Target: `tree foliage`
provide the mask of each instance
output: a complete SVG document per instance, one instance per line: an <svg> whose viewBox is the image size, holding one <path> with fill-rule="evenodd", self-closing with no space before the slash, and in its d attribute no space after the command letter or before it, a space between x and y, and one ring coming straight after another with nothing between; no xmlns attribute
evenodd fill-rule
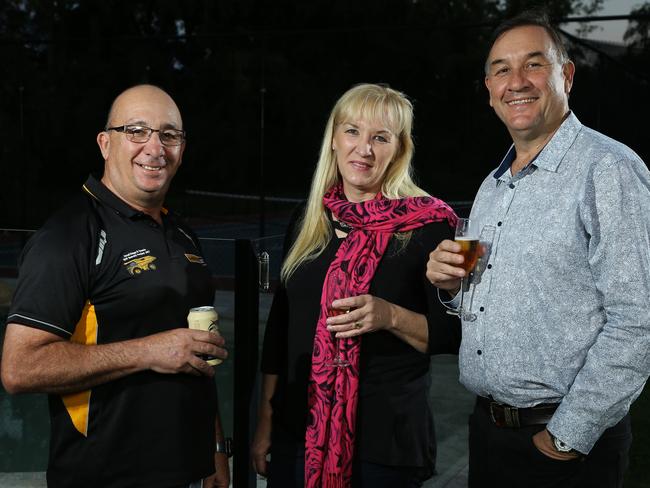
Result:
<svg viewBox="0 0 650 488"><path fill-rule="evenodd" d="M88 172L103 169L94 138L104 125L109 103L122 89L136 83L151 82L168 89L180 105L189 135L184 164L172 188L176 199L187 189L303 196L307 193L325 122L335 100L351 85L362 82L384 82L407 93L415 102L416 170L422 186L444 199L471 199L483 177L499 160L509 143L507 133L489 108L481 70L491 29L501 19L527 7L543 4L555 18L594 13L603 0L506 1L500 0L375 0L367 3L338 0L287 1L107 0L100 2L73 0L6 0L0 8L0 58L6 68L0 80L0 126L6 138L0 146L1 165L0 226L37 226L82 183ZM611 107L594 71L596 66L580 66L571 103L584 122L606 132L620 107ZM637 80L628 81L620 102L635 93ZM645 141L628 138L624 139L643 154ZM184 210L197 216L206 210L190 206ZM626 123L614 124L626 134Z"/></svg>
<svg viewBox="0 0 650 488"><path fill-rule="evenodd" d="M631 15L640 17L631 21L624 35L624 41L630 45L630 47L646 51L650 48L650 2L645 2L645 3L632 10Z"/></svg>

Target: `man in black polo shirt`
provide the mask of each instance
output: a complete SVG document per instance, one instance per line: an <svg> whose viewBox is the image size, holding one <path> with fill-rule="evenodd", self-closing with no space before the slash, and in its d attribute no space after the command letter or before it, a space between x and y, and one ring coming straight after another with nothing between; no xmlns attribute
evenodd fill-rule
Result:
<svg viewBox="0 0 650 488"><path fill-rule="evenodd" d="M186 139L179 110L168 94L155 86L139 85L123 92L113 103L106 128L96 138L106 165L101 182L90 176L79 195L55 215L31 238L23 252L18 283L8 319L2 359L2 382L8 392L49 392L51 423L50 455L47 476L49 487L185 487L228 487L229 479L227 459L217 446L223 442L212 367L198 355L226 356L223 339L216 334L188 329L186 317L190 308L213 304L214 293L197 239L189 228L161 206L171 181L181 162Z"/></svg>

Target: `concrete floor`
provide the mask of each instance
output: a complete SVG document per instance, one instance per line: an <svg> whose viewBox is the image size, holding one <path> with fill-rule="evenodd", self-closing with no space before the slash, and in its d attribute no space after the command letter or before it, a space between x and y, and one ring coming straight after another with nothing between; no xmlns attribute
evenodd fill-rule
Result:
<svg viewBox="0 0 650 488"><path fill-rule="evenodd" d="M467 488L468 444L468 417L473 407L474 396L468 393L458 382L457 356L437 356L432 358L432 386L430 392L431 404L435 422L438 446L437 475L424 484L424 488Z"/></svg>

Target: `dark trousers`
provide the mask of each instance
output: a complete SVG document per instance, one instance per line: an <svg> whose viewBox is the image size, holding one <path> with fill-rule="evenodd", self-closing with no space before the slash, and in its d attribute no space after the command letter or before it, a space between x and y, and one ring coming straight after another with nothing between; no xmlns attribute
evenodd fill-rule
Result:
<svg viewBox="0 0 650 488"><path fill-rule="evenodd" d="M294 442L281 439L275 434L272 441L271 459L268 471L267 488L304 488L304 449L296 446ZM354 460L353 467L352 488L418 488L422 486L420 476L422 469L417 467L397 467L371 463L358 460Z"/></svg>
<svg viewBox="0 0 650 488"><path fill-rule="evenodd" d="M606 430L588 455L575 460L565 461L554 460L541 453L534 445L532 439L533 435L545 428L544 424L518 428L498 427L493 423L488 412L477 405L470 417L469 428L469 488L543 488L619 488L623 486L623 477L628 465L628 454L632 439L630 418L628 414L616 425Z"/></svg>

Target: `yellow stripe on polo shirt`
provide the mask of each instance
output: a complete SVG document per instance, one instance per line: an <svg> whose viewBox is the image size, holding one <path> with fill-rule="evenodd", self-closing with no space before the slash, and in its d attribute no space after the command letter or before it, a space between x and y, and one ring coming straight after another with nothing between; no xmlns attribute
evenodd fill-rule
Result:
<svg viewBox="0 0 650 488"><path fill-rule="evenodd" d="M90 389L76 393L62 396L62 399L74 426L82 435L87 436L88 430L88 425L91 391ZM97 337L98 325L94 306L88 301L84 307L81 317L70 340L75 343L87 345L95 345L97 342Z"/></svg>

